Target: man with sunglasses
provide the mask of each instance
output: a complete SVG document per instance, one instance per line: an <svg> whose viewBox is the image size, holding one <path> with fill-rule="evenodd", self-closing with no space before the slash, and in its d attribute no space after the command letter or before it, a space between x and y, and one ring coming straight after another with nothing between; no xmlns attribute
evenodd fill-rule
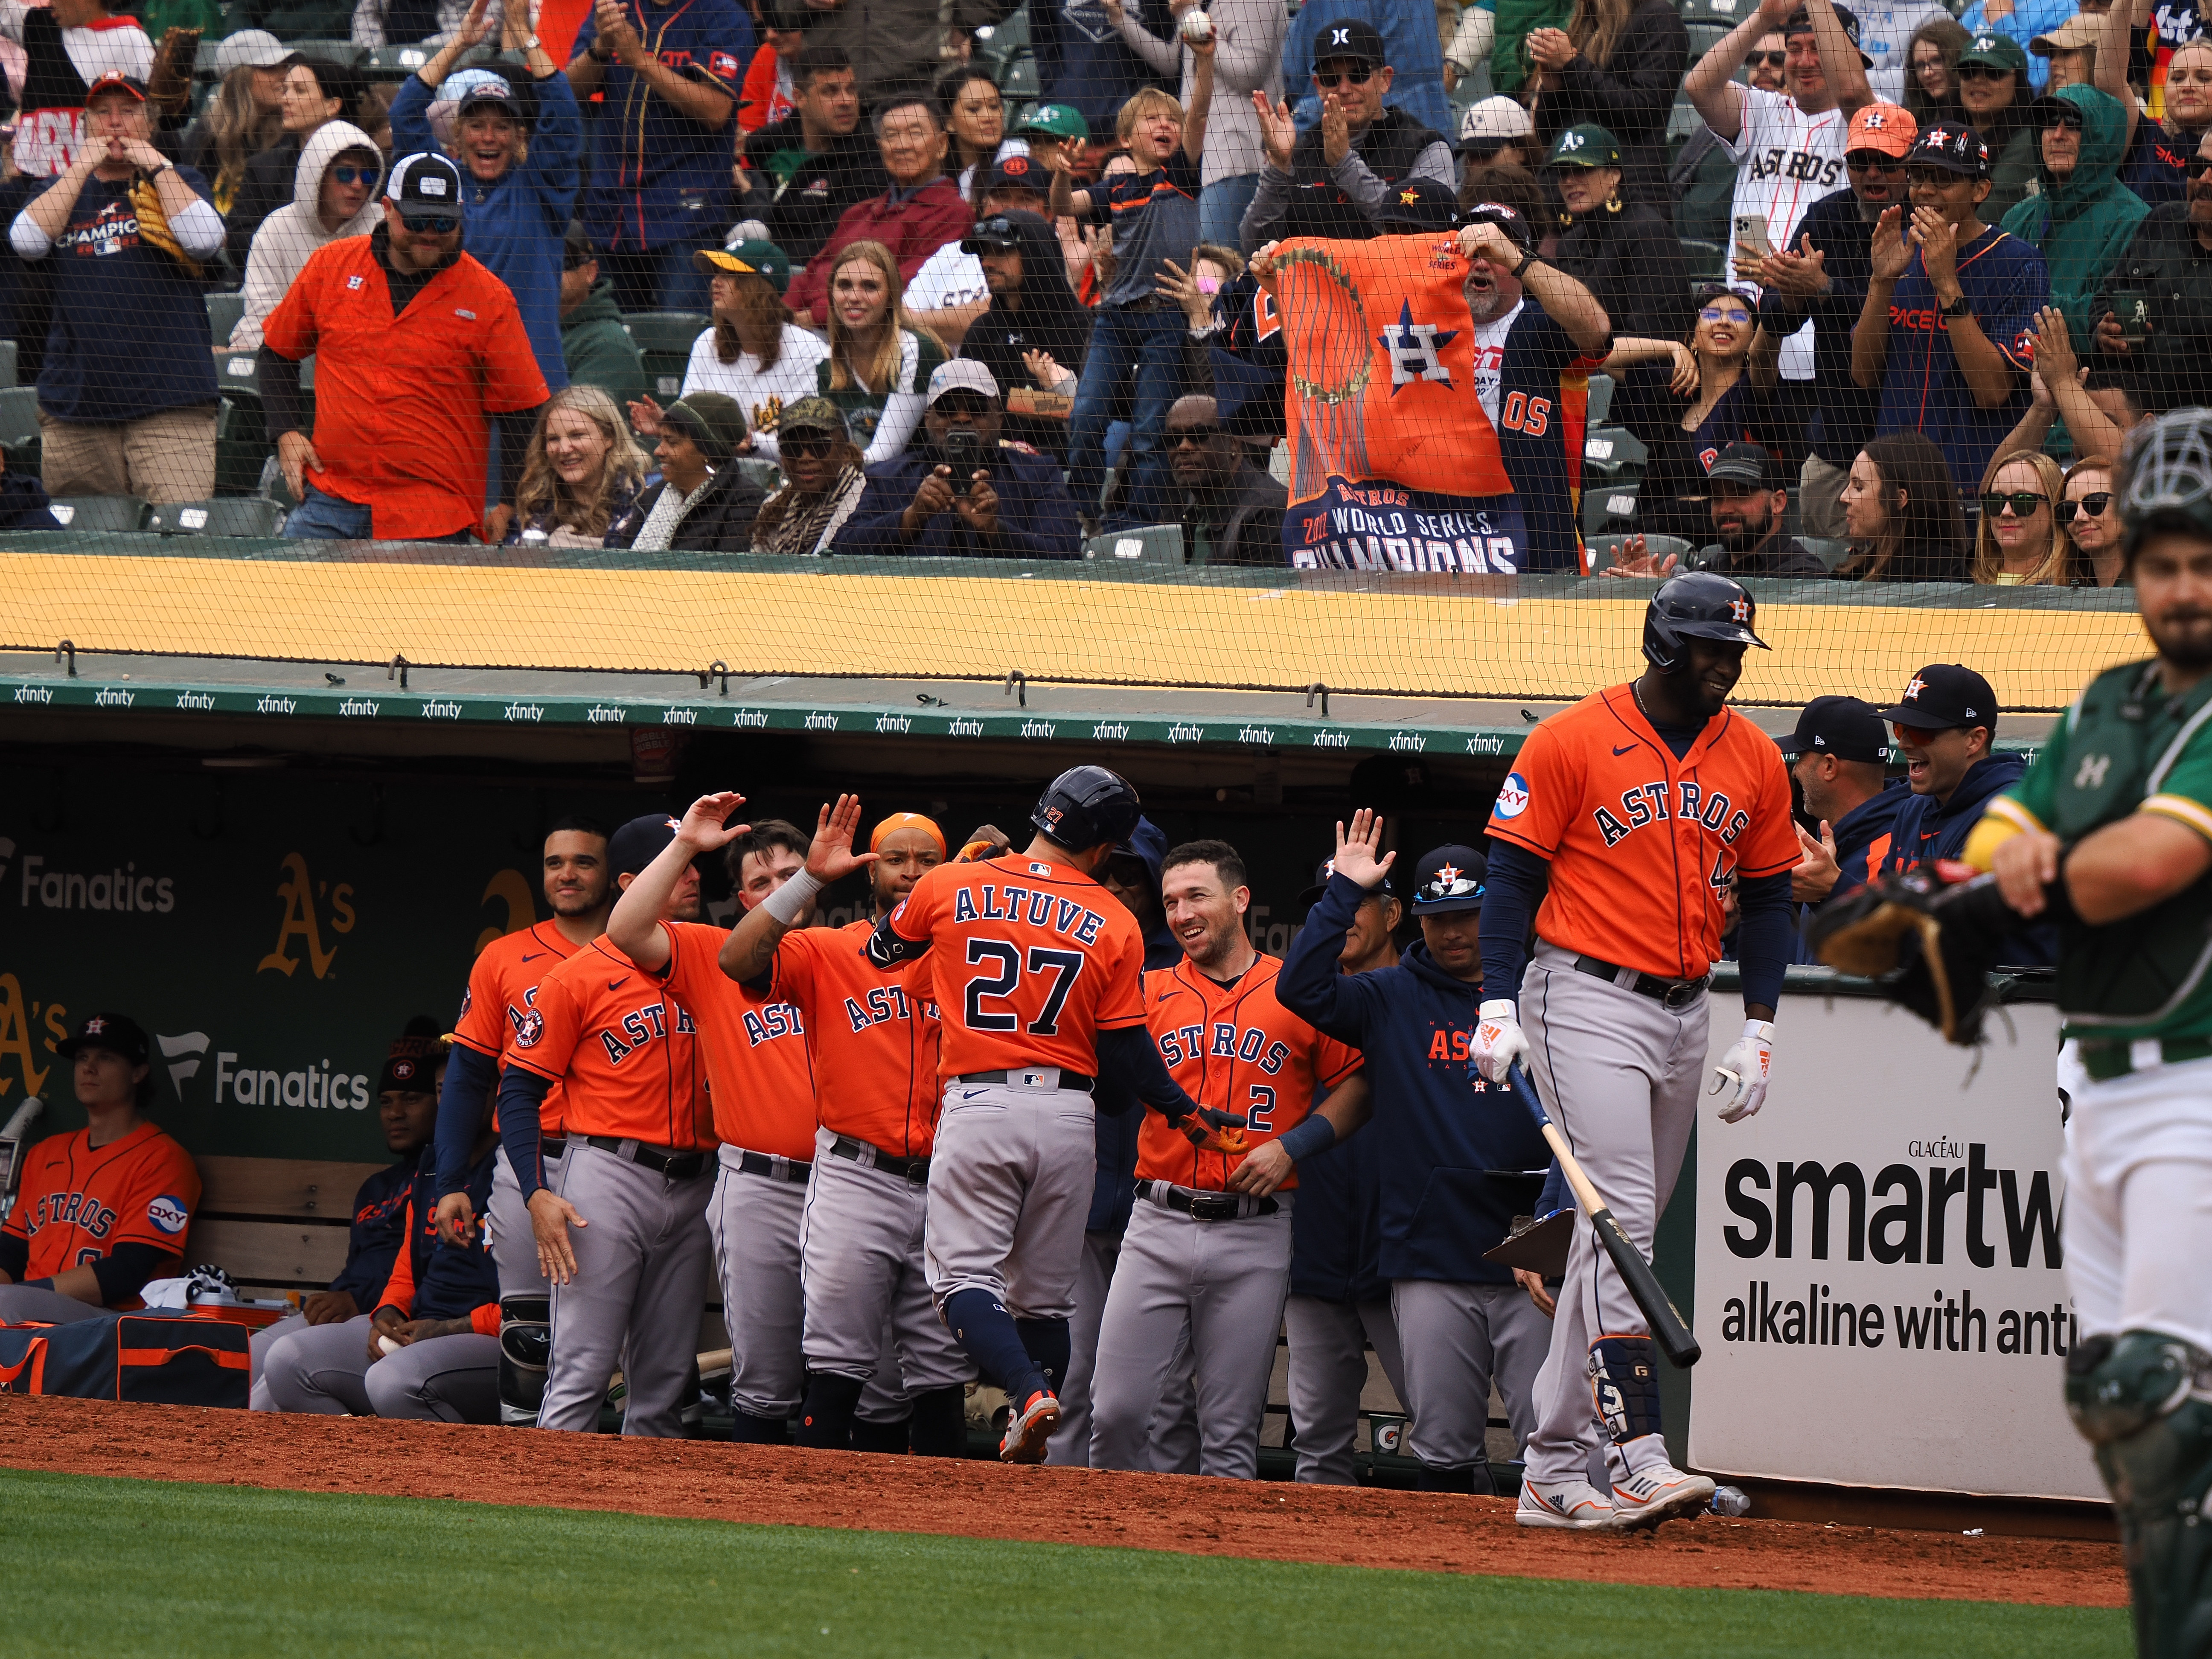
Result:
<svg viewBox="0 0 2212 1659"><path fill-rule="evenodd" d="M368 237L331 241L315 252L264 325L258 370L278 458L298 507L286 522L287 536L310 538L465 540L482 525L491 423L496 422L505 494L522 477L537 408L550 397L511 290L460 247L462 173L452 160L438 154L413 154L394 165L386 188L386 222ZM313 353L318 361L312 433L300 382L300 362Z"/></svg>
<svg viewBox="0 0 2212 1659"><path fill-rule="evenodd" d="M1987 678L1961 664L1930 664L1914 675L1897 703L1876 712L1892 726L1898 751L1905 762L1911 799L1902 804L1893 823L1889 847L1872 874L1900 872L1916 864L1962 857L1972 830L1991 799L2018 783L2028 769L2022 755L1995 753L1997 698Z"/></svg>
<svg viewBox="0 0 2212 1659"><path fill-rule="evenodd" d="M832 544L835 553L1038 559L1075 558L1081 550L1075 507L1056 466L1025 445L1000 445L1001 397L989 370L970 359L956 359L939 365L930 377L924 421L928 442L867 469L868 484L854 516Z"/></svg>
<svg viewBox="0 0 2212 1659"><path fill-rule="evenodd" d="M1852 461L1873 434L1880 392L1857 385L1851 374L1852 336L1871 276L1870 236L1881 212L1905 199L1905 160L1918 131L1915 117L1895 103L1875 102L1854 113L1848 127L1844 155L1848 186L1815 202L1798 224L1796 247L1781 247L1750 267L1748 275L1760 286L1759 319L1772 337L1784 337L1808 319L1814 326L1813 409L1806 428L1808 450L1799 479L1802 523L1807 534L1828 539L1844 536L1838 501Z"/></svg>
<svg viewBox="0 0 2212 1659"><path fill-rule="evenodd" d="M1992 189L1990 148L1970 125L1946 121L1922 130L1906 159L1911 207L1885 209L1872 234L1870 283L1852 339L1852 374L1859 386L1881 389L1877 431L1918 430L1941 448L1961 492L1975 489L2000 441L2028 407L2033 330L2050 289L2042 255L2023 241L1981 222L1977 210Z"/></svg>
<svg viewBox="0 0 2212 1659"><path fill-rule="evenodd" d="M2150 209L2117 177L2127 149L2126 110L2118 100L2088 85L2073 84L2034 101L2030 118L2039 128L2039 194L2027 198L2003 216L2002 228L2043 252L2053 302L2063 313L2071 337L2086 340L2092 336L2095 296L2106 274L2123 257Z"/></svg>
<svg viewBox="0 0 2212 1659"><path fill-rule="evenodd" d="M1192 395L1179 399L1170 410L1164 435L1176 483L1186 497L1180 514L1187 556L1192 563L1282 565L1282 519L1287 502L1286 487L1250 461L1241 441L1224 431L1212 396Z"/></svg>

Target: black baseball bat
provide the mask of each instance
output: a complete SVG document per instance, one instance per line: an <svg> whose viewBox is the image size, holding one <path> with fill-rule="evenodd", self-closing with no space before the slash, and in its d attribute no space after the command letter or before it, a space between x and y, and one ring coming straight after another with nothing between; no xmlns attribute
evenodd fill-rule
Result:
<svg viewBox="0 0 2212 1659"><path fill-rule="evenodd" d="M1669 1361L1679 1368L1689 1368L1701 1357L1701 1348L1691 1329L1662 1286L1650 1264L1626 1234L1577 1163L1521 1066L1516 1063L1508 1072L1512 1088L1522 1096L1598 1237L1648 1322L1652 1335Z"/></svg>

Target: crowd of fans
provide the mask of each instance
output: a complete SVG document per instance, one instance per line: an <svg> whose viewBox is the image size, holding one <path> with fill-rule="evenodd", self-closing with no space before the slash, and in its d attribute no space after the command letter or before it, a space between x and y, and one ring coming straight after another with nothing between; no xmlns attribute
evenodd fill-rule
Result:
<svg viewBox="0 0 2212 1659"><path fill-rule="evenodd" d="M1253 258L1288 237L1362 238L1431 226L1395 200L1500 205L1527 254L1579 282L1607 315L1603 425L1637 441L1634 512L1532 529L1518 568L1596 568L1587 543L1611 531L1613 574L1653 574L1686 557L1741 574L2087 586L2113 582L2109 483L2122 441L2146 416L2212 395L2212 46L2188 10L2127 0L2019 6L1764 0L1729 29L1664 0L1104 0L1105 34L1047 0L1026 7L1042 97L1014 105L978 40L1008 21L1005 0L787 6L780 0L595 0L560 63L514 0L359 0L352 7L145 0L143 19L98 0L0 1L0 51L14 103L0 320L36 397L45 490L191 502L215 495L221 399L257 392L297 536L440 537L689 550L1075 557L1099 531L1180 523L1188 559L1281 564L1283 363ZM651 384L630 319L645 312L702 318L679 383ZM420 40L396 82L302 27L371 47ZM243 302L226 339L210 340L206 295L232 289ZM789 452L787 416L805 404L806 455Z"/></svg>

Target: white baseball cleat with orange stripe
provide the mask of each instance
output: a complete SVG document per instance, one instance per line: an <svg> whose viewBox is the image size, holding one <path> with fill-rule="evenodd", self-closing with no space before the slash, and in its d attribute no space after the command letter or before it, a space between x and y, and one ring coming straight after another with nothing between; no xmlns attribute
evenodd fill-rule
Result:
<svg viewBox="0 0 2212 1659"><path fill-rule="evenodd" d="M1716 1490L1712 1480L1686 1474L1664 1463L1648 1467L1632 1474L1625 1483L1614 1483L1611 1528L1620 1532L1654 1528L1668 1519L1695 1514L1708 1507Z"/></svg>
<svg viewBox="0 0 2212 1659"><path fill-rule="evenodd" d="M1585 1480L1555 1483L1540 1482L1525 1478L1521 1488L1516 1520L1522 1527L1577 1530L1605 1529L1613 1524L1614 1505L1605 1495Z"/></svg>

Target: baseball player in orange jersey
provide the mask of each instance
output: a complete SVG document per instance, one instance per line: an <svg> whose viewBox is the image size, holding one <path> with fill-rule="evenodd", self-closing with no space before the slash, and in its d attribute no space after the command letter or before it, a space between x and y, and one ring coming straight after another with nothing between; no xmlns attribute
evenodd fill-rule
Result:
<svg viewBox="0 0 2212 1659"><path fill-rule="evenodd" d="M1359 1054L1283 1009L1273 991L1280 961L1255 951L1244 928L1251 896L1243 860L1226 842L1199 840L1169 851L1161 872L1165 919L1186 955L1182 963L1144 975L1146 1028L1170 1073L1196 1100L1246 1115L1244 1152L1200 1148L1150 1114L1140 1125L1135 1205L1107 1297L1092 1382L1091 1468L1134 1469L1154 1466L1148 1431L1186 1343L1194 1374L1203 1475L1248 1479L1256 1476L1260 1431L1289 1281L1295 1158L1352 1133L1369 1115Z"/></svg>
<svg viewBox="0 0 2212 1659"><path fill-rule="evenodd" d="M105 1308L137 1308L140 1291L153 1278L174 1275L202 1188L197 1169L181 1145L143 1115L154 1094L147 1036L135 1022L118 1013L99 1013L88 1018L55 1051L70 1066L76 1097L88 1119L85 1129L46 1136L27 1152L17 1197L0 1232L0 1322L72 1322L97 1317Z"/></svg>
<svg viewBox="0 0 2212 1659"><path fill-rule="evenodd" d="M873 965L864 951L875 924L947 854L945 836L935 822L915 813L895 813L878 825L866 855L850 851L861 812L856 796L822 808L804 869L745 915L721 947L720 967L732 981L750 985L771 977L770 991L799 1009L805 1024L819 1117L800 1236L806 1392L800 1415L801 1444L869 1449L869 1433L854 1413L878 1365L882 1328L890 1321L900 1375L912 1402L911 1446L920 1455L958 1457L965 1450L964 1386L975 1369L936 1315L921 1256L930 1157L939 1110L939 1018L935 1004ZM820 889L863 867L870 872L874 914L840 929L797 927ZM724 798L710 797L692 810L713 813ZM905 1426L885 1450L907 1449Z"/></svg>
<svg viewBox="0 0 2212 1659"><path fill-rule="evenodd" d="M1708 1048L1707 981L1721 946L1721 891L1737 882L1745 1028L1716 1068L1725 1123L1756 1113L1766 1095L1776 1004L1793 944L1789 874L1799 860L1788 778L1775 742L1725 707L1756 637L1751 596L1728 578L1699 572L1665 581L1646 609L1642 677L1587 697L1530 732L1494 808L1480 932L1486 988L1474 1046L1481 1075L1495 1083L1525 1059L1549 1115L1636 1247L1648 1255L1687 1148ZM1657 1353L1643 1315L1588 1228L1575 1237L1536 1392L1537 1428L1528 1442L1517 1519L1525 1526L1631 1530L1701 1509L1714 1486L1671 1467L1660 1431ZM1600 1493L1586 1478L1601 1426L1613 1492ZM1549 872L1528 957L1531 905Z"/></svg>
<svg viewBox="0 0 2212 1659"><path fill-rule="evenodd" d="M437 1225L450 1246L465 1243L477 1222L465 1188L471 1148L493 1109L501 1063L529 1014L544 974L603 933L612 899L605 830L592 820L569 817L554 823L543 843L541 881L552 919L495 939L477 953L452 1040L439 1108ZM503 1309L501 1421L519 1426L534 1423L543 1382L550 1287L540 1267L523 1195L503 1147L497 1151L488 1214ZM550 1176L562 1157L560 1091L557 1085L540 1112L541 1158Z"/></svg>
<svg viewBox="0 0 2212 1659"><path fill-rule="evenodd" d="M801 868L810 846L805 833L781 819L724 828L722 821L744 799L731 793L704 798L688 812L673 841L616 908L610 933L635 944L639 959L691 1009L699 1024L712 1090L719 1165L708 1210L732 1354L733 1439L751 1443L783 1443L805 1388L800 1239L817 1115L806 1022L799 1009L763 982L738 984L719 966L726 930L691 923L654 924L653 896L685 878L699 854L720 848L742 904L749 913L783 890ZM908 1410L896 1367L877 1367L858 1406L858 1415L884 1445ZM880 1355L884 1326L879 1319L875 1335Z"/></svg>
<svg viewBox="0 0 2212 1659"><path fill-rule="evenodd" d="M628 1386L623 1434L672 1438L684 1433L683 1412L696 1402L693 1364L712 1265L705 1212L715 1139L696 1024L684 1004L604 937L580 949L546 975L515 1036L500 1090L501 1134L529 1207L540 1265L551 1282L550 1359L538 1421L545 1430L593 1431L611 1372L620 1364ZM608 842L608 860L619 886L628 888L674 836L675 820L653 814L623 824ZM554 1083L563 1085L566 1153L550 1188L540 1153L538 1112ZM698 914L698 876L690 869L665 902L675 918Z"/></svg>
<svg viewBox="0 0 2212 1659"><path fill-rule="evenodd" d="M1024 853L938 866L874 928L867 950L882 970L927 956L941 1016L944 1100L929 1175L924 1256L937 1309L986 1376L1005 1389L1013 1407L1000 1449L1006 1462L1041 1462L1060 1413L1053 1384L1066 1372L1075 1281L1097 1161L1093 1093L1103 1062L1124 1099L1130 1091L1203 1141L1243 1123L1243 1116L1198 1106L1169 1075L1142 1027L1141 937L1131 915L1089 873L1133 830L1141 808L1134 788L1107 769L1079 766L1059 776L1031 813L1037 833Z"/></svg>

